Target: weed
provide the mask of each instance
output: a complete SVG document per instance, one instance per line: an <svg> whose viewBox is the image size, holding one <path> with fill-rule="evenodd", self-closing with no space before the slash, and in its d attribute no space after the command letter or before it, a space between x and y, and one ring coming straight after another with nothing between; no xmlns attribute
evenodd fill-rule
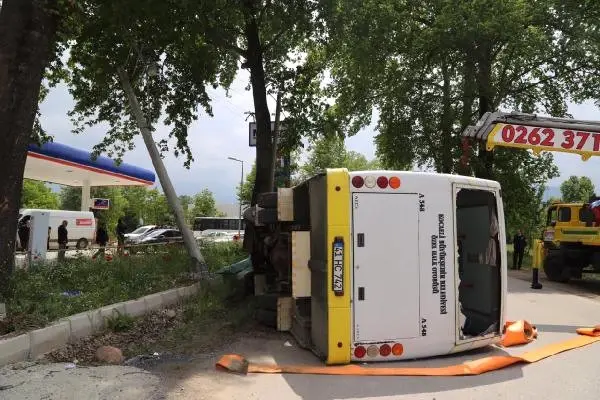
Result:
<svg viewBox="0 0 600 400"><path fill-rule="evenodd" d="M115 310L116 314L109 317L105 317L106 325L108 329L114 332L122 332L127 331L133 328L135 320L135 318L126 314L122 314L117 310Z"/></svg>
<svg viewBox="0 0 600 400"><path fill-rule="evenodd" d="M92 260L88 258L79 258L67 259L64 263L43 265L30 271L16 270L10 280L12 296L7 302L8 317L0 327L0 335L15 331L21 331L44 326L57 319L107 305L132 299L171 288L186 285L191 283L188 273L189 259L183 246L164 246L154 252L121 257L117 256L110 261L104 259ZM203 246L202 253L212 271L240 260L246 256L238 243L216 243ZM79 291L74 296L64 292L73 290Z"/></svg>

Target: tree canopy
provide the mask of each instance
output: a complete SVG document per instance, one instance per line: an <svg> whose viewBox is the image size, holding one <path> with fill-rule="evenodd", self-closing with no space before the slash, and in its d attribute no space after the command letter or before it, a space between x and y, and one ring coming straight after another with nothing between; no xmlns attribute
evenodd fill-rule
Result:
<svg viewBox="0 0 600 400"><path fill-rule="evenodd" d="M21 208L57 209L59 206L59 196L55 193L43 182L25 179L23 183L23 190L21 198Z"/></svg>
<svg viewBox="0 0 600 400"><path fill-rule="evenodd" d="M588 202L591 197L595 195L595 186L589 177L584 176L580 177L575 176L571 176L563 182L560 187L563 202Z"/></svg>

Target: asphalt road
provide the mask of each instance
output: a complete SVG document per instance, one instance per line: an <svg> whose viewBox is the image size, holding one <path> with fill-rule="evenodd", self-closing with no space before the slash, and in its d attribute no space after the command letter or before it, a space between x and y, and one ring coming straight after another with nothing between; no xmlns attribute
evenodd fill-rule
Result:
<svg viewBox="0 0 600 400"><path fill-rule="evenodd" d="M336 399L429 399L443 400L490 399L532 399L563 400L569 398L596 400L600 395L600 342L548 358L535 364L520 365L474 377L349 377L294 375L268 375L254 374L246 376L239 376L214 371L208 364L203 368L184 370L179 378L171 380L170 398L199 399L258 399L262 400L297 399L325 400ZM600 324L600 306L599 301L564 292L549 284L542 291L531 291L528 281L510 278L507 318L528 320L539 328L539 337L537 341L519 349L510 349L508 353L518 353L575 336L576 327ZM246 339L227 350L250 356L250 360L284 363L317 363L312 354L293 347L285 346L283 340L262 341L254 339ZM396 364L406 366L438 366L455 364L488 355L483 352L461 356Z"/></svg>
<svg viewBox="0 0 600 400"><path fill-rule="evenodd" d="M599 398L600 388L599 370L600 362L600 343L563 353L530 365L518 365L474 377L350 377L295 375L267 375L255 374L242 376L215 371L214 363L221 354L234 352L242 354L255 361L286 363L319 364L312 353L298 349L290 338L284 336L268 339L249 336L215 353L197 357L191 361L164 363L146 370L123 366L68 369L62 364L27 366L14 370L10 367L0 368L0 399L195 399L227 400L236 399L284 400L291 399L328 400L337 399L425 399L430 400L505 399L590 400ZM509 349L509 353L517 353L573 337L577 327L600 324L600 304L598 300L586 297L575 290L565 293L559 285L547 284L542 291L532 291L524 274L521 279L509 278L508 319L525 319L539 327L539 337L537 341L521 348ZM489 350L465 355L395 364L409 366L439 366L455 364L489 355Z"/></svg>

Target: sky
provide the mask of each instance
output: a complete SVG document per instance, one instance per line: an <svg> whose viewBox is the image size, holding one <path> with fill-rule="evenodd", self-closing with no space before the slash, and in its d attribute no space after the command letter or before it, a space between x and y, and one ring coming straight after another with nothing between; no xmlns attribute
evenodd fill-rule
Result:
<svg viewBox="0 0 600 400"><path fill-rule="evenodd" d="M250 170L255 158L255 147L249 147L249 132L246 112L253 110L252 92L244 90L248 82L248 71L241 70L233 84L228 97L223 89L208 90L212 99L213 117L203 114L189 128L189 142L195 160L188 170L183 166L184 159L168 154L163 160L176 191L180 195L192 195L206 188L213 192L217 203L231 204L236 202L235 190L240 181L241 163L227 159L233 157L244 161L244 175ZM74 106L74 101L64 84L51 89L40 108L42 125L47 132L54 137L53 141L85 150L91 150L94 145L100 142L107 128L101 125L95 126L78 135L72 133L73 126L67 114ZM573 175L590 177L596 186L600 190L600 157L593 158L584 163L578 155L554 153L555 164L559 167L561 176L550 181L548 185L555 188L564 180ZM374 138L374 120L372 125L346 140L347 149L363 153L369 160L375 156ZM154 170L141 136L135 139L136 148L123 157L123 162ZM592 102L579 105L570 105L569 111L576 119L600 120L600 110ZM157 141L169 134L169 127L157 126L155 136ZM274 99L269 98L269 109L274 114Z"/></svg>

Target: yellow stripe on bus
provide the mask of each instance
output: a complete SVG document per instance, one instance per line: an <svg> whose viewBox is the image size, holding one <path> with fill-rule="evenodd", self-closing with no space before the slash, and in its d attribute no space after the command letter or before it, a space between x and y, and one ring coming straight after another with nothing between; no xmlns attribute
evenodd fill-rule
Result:
<svg viewBox="0 0 600 400"><path fill-rule="evenodd" d="M351 312L350 297L352 288L350 280L351 276L350 259L352 244L350 234L350 201L349 174L347 169L327 169L327 230L328 268L327 276L328 332L328 351L326 364L346 364L350 362L351 354ZM342 238L344 245L343 278L343 295L336 295L333 290L333 243L336 238Z"/></svg>

